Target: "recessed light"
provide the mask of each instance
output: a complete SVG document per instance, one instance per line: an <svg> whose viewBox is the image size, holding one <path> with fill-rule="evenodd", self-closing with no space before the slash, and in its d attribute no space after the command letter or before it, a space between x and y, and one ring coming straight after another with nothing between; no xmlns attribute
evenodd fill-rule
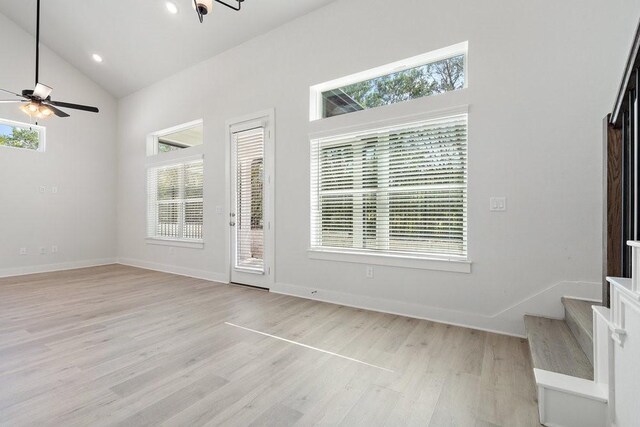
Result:
<svg viewBox="0 0 640 427"><path fill-rule="evenodd" d="M178 12L178 8L176 4L170 1L167 1L166 3L166 7L169 13L173 14L177 14Z"/></svg>
<svg viewBox="0 0 640 427"><path fill-rule="evenodd" d="M95 62L100 63L104 60L103 59L100 55L94 53L92 56L92 58Z"/></svg>

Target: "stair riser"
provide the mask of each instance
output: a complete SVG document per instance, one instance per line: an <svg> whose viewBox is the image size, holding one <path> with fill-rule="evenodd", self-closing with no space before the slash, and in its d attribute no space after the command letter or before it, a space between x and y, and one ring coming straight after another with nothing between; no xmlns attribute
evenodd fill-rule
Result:
<svg viewBox="0 0 640 427"><path fill-rule="evenodd" d="M603 402L598 400L569 393L563 391L538 387L539 412L540 422L543 426L556 427L603 427L607 425L607 402Z"/></svg>

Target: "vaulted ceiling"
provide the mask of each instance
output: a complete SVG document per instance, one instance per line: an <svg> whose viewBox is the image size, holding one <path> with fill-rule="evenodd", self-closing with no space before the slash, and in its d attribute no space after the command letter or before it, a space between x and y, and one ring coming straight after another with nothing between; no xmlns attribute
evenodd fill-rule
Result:
<svg viewBox="0 0 640 427"><path fill-rule="evenodd" d="M180 71L329 3L335 0L245 0L241 11L237 12L215 3L212 13L200 24L189 0L172 0L178 6L178 14L172 15L167 10L165 0L42 0L41 21L41 42L87 75L118 98L129 94ZM36 0L0 0L0 12L30 33L35 34ZM103 63L96 63L91 57L95 52L103 58ZM41 75L46 76L45 63Z"/></svg>

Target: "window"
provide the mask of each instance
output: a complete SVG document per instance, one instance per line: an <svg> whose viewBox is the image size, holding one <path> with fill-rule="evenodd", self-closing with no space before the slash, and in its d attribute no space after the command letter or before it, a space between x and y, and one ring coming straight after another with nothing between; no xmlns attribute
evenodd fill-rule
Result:
<svg viewBox="0 0 640 427"><path fill-rule="evenodd" d="M6 147L26 149L36 151L44 151L45 130L44 127L0 119L0 146Z"/></svg>
<svg viewBox="0 0 640 427"><path fill-rule="evenodd" d="M311 120L321 119L397 103L466 88L466 64L467 42L453 46L364 72L312 87L312 105Z"/></svg>
<svg viewBox="0 0 640 427"><path fill-rule="evenodd" d="M150 135L149 140L148 155L154 155L162 153L173 152L199 146L203 144L203 124L201 120L196 121L154 133Z"/></svg>
<svg viewBox="0 0 640 427"><path fill-rule="evenodd" d="M350 134L312 140L311 237L312 250L336 250L363 253L401 255L466 260L467 250L467 113Z"/></svg>
<svg viewBox="0 0 640 427"><path fill-rule="evenodd" d="M156 239L177 240L201 242L203 238L203 159L169 165L148 168L148 230L147 237Z"/></svg>

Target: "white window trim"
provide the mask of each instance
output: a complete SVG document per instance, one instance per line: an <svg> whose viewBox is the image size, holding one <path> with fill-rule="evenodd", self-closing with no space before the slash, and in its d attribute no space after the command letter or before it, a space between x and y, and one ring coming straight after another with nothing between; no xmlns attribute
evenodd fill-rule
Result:
<svg viewBox="0 0 640 427"><path fill-rule="evenodd" d="M466 104L456 106L412 114L395 116L389 119L373 120L352 125L339 127L334 127L330 129L316 131L309 134L309 141L320 139L330 138L352 134L356 134L368 131L374 129L404 125L408 125L425 121L465 114L469 114L470 105Z"/></svg>
<svg viewBox="0 0 640 427"><path fill-rule="evenodd" d="M163 153L159 153L158 148L158 139L163 136L192 128L196 126L203 125L203 119L199 119L151 133L147 137L147 157L155 156L159 156L163 158L170 157L169 155L173 155L179 157L184 156L184 151L193 152L202 150L202 145L191 147L171 152Z"/></svg>
<svg viewBox="0 0 640 427"><path fill-rule="evenodd" d="M312 227L310 214L310 225L308 237L307 255L311 259L357 263L429 270L434 270L463 273L471 273L472 262L469 258L469 253L467 247L467 257L441 257L425 254L397 253L389 253L369 251L361 249L329 248L312 247ZM455 107L396 117L389 119L373 121L356 125L317 132L309 134L309 145L313 144L315 140L360 133L368 130L399 125L405 125L450 116L465 114L469 114L469 105L461 105ZM469 224L467 220L467 235L469 235ZM469 155L467 149L467 166L469 163ZM467 129L467 138L469 139L469 129Z"/></svg>
<svg viewBox="0 0 640 427"><path fill-rule="evenodd" d="M0 119L0 124L23 129L29 129L29 128L38 130L39 141L37 150L28 149L28 148L5 146L0 146L0 149L5 149L20 150L28 152L45 152L46 144L46 128L43 126L37 125L5 119Z"/></svg>
<svg viewBox="0 0 640 427"><path fill-rule="evenodd" d="M462 273L471 273L472 262L464 259L444 258L404 254L401 253L393 254L359 250L347 250L310 248L307 252L308 258L316 260L334 261L352 263L397 267L426 270L433 270Z"/></svg>
<svg viewBox="0 0 640 427"><path fill-rule="evenodd" d="M322 117L322 93L330 90L373 79L390 74L399 72L414 68L441 60L460 55L464 55L464 88L468 88L468 68L467 64L468 46L468 41L460 43L426 53L360 72L319 84L310 87L310 121L329 119Z"/></svg>
<svg viewBox="0 0 640 427"><path fill-rule="evenodd" d="M204 241L198 241L182 239L177 239L154 237L147 237L145 240L147 245L155 245L176 247L198 249L204 249Z"/></svg>

